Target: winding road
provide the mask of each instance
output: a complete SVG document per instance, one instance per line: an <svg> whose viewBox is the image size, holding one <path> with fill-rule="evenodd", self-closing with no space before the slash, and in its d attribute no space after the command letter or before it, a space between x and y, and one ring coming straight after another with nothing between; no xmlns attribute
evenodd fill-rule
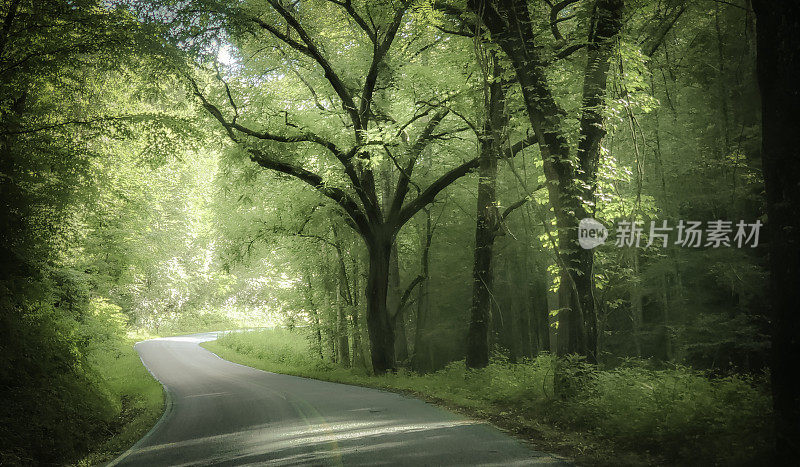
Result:
<svg viewBox="0 0 800 467"><path fill-rule="evenodd" d="M216 332L156 339L137 343L136 347L144 364L167 389L168 397L165 413L153 429L129 450L110 464L116 466L203 465L407 465L411 466L472 465L498 466L537 465L568 465L553 456L532 450L524 443L484 423L465 418L416 399L384 391L265 372L224 360L198 345L216 338Z"/></svg>

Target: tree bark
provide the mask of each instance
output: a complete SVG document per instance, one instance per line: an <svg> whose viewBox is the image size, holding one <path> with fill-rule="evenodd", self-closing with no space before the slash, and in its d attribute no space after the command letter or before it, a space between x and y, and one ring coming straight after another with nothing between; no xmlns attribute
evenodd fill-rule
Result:
<svg viewBox="0 0 800 467"><path fill-rule="evenodd" d="M375 374L383 374L396 371L394 342L395 338L394 329L387 307L387 298L391 247L393 240L389 234L379 233L368 243L369 257L369 265L366 289L367 305L367 324L371 347L371 361Z"/></svg>
<svg viewBox="0 0 800 467"><path fill-rule="evenodd" d="M765 0L753 0L757 21L757 62L762 101L762 120L763 168L767 198L770 282L772 317L771 377L776 428L777 465L792 465L800 456L800 396L795 383L797 370L800 360L800 315L798 311L800 304L800 188L800 134L796 127L796 114L800 106L800 59L797 54L800 49L800 5L796 2L777 2Z"/></svg>
<svg viewBox="0 0 800 467"><path fill-rule="evenodd" d="M495 201L495 189L497 165L491 137L485 134L480 143L481 159L479 167L479 182L477 204L478 219L476 225L473 273L473 295L467 341L466 364L468 368L484 368L489 362L489 333L491 310L491 290L493 283L492 258L497 216Z"/></svg>
<svg viewBox="0 0 800 467"><path fill-rule="evenodd" d="M429 301L428 297L429 279L429 256L433 233L431 214L430 209L425 209L426 219L426 225L424 237L421 240L421 253L420 264L421 270L420 274L423 278L417 289L417 303L416 322L413 353L411 360L411 366L414 371L423 372L431 370L433 365L432 359L430 354L431 344L426 338L426 329L429 312Z"/></svg>
<svg viewBox="0 0 800 467"><path fill-rule="evenodd" d="M493 275L492 263L494 243L499 222L499 217L496 202L497 157L499 153L499 140L503 118L504 100L502 86L499 79L493 79L489 86L488 99L485 104L487 113L479 141L479 153L477 209L473 271L473 294L469 325L467 336L466 363L467 368L480 368L488 365L490 348L489 335L491 318ZM495 77L500 76L500 69L496 58L492 56L494 64L490 73Z"/></svg>

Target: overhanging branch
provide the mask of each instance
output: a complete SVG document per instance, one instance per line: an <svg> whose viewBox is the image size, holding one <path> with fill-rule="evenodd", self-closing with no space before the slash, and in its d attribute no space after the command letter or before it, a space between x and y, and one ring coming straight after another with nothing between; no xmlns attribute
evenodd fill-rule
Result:
<svg viewBox="0 0 800 467"><path fill-rule="evenodd" d="M283 162L272 159L265 153L259 149L250 147L246 149L250 154L251 159L262 167L280 172L301 180L315 188L320 193L334 201L347 213L355 225L351 224L360 234L365 235L370 231L368 222L365 216L354 199L343 190L339 188L330 186L325 183L321 176L301 167L296 166Z"/></svg>
<svg viewBox="0 0 800 467"><path fill-rule="evenodd" d="M400 211L394 227L397 231L412 217L425 206L433 202L438 193L458 179L476 169L479 164L479 158L476 157L452 169L443 175L403 208Z"/></svg>
<svg viewBox="0 0 800 467"><path fill-rule="evenodd" d="M389 215L389 219L395 219L400 213L401 208L407 194L410 180L417 160L424 149L431 140L432 133L451 110L445 108L438 111L428 122L420 135L410 149L409 160L404 170L401 170L393 199L391 205Z"/></svg>

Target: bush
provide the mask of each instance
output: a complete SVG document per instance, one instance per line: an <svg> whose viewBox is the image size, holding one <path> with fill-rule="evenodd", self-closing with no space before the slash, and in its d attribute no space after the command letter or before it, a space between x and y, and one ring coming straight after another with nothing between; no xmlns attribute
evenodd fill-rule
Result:
<svg viewBox="0 0 800 467"><path fill-rule="evenodd" d="M735 462L767 448L770 399L763 384L757 384L752 378L744 376L732 376L724 378L711 378L697 371L684 367L678 366L668 370L651 370L639 367L626 367L596 372L595 385L570 409L580 413L584 425L594 428L601 435L630 448L634 447L660 451L673 458L687 458L691 456Z"/></svg>
<svg viewBox="0 0 800 467"><path fill-rule="evenodd" d="M0 338L0 418L0 465L55 464L76 461L111 437L117 438L117 444L109 444L105 455L97 458L99 462L123 450L150 427L162 410L161 388L143 367L130 341L124 337L124 318L119 308L100 298L71 308L70 313L46 303L20 305L3 314ZM116 435L131 433L120 438Z"/></svg>

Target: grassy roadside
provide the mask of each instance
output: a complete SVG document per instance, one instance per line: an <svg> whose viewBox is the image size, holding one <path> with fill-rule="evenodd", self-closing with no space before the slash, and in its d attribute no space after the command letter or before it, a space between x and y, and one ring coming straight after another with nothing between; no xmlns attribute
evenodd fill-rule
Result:
<svg viewBox="0 0 800 467"><path fill-rule="evenodd" d="M230 334L202 345L227 360L268 371L407 393L475 418L482 419L532 442L536 449L563 455L585 465L651 465L655 464L734 465L763 462L769 439L768 421L769 399L757 382L739 378L710 378L687 369L651 370L635 366L606 371L588 370L578 362L566 367L572 393L567 399L554 397L552 391L553 357L545 356L523 364L495 363L480 371L466 371L462 363L455 363L436 373L421 375L402 371L395 375L371 376L362 369L347 369L323 362L311 352L304 336L279 329L266 331Z"/></svg>
<svg viewBox="0 0 800 467"><path fill-rule="evenodd" d="M157 334L140 329L128 331L126 337L92 353L90 360L95 382L109 402L110 412L104 418L104 428L98 441L91 446L87 454L74 464L81 466L99 465L113 460L133 445L153 427L164 411L164 398L163 387L149 372L142 362L134 347L135 342L156 338L219 330L227 327L236 328L227 322L221 323L216 321L208 323L190 323L195 327L179 328L166 328Z"/></svg>
<svg viewBox="0 0 800 467"><path fill-rule="evenodd" d="M128 338L116 345L113 351L98 353L92 358L93 370L102 377L107 396L112 402L113 412L108 418L104 440L92 447L90 453L76 463L81 466L98 465L112 460L126 450L142 437L156 422L163 412L164 406L164 396L162 387L143 365L134 347L135 339Z"/></svg>

